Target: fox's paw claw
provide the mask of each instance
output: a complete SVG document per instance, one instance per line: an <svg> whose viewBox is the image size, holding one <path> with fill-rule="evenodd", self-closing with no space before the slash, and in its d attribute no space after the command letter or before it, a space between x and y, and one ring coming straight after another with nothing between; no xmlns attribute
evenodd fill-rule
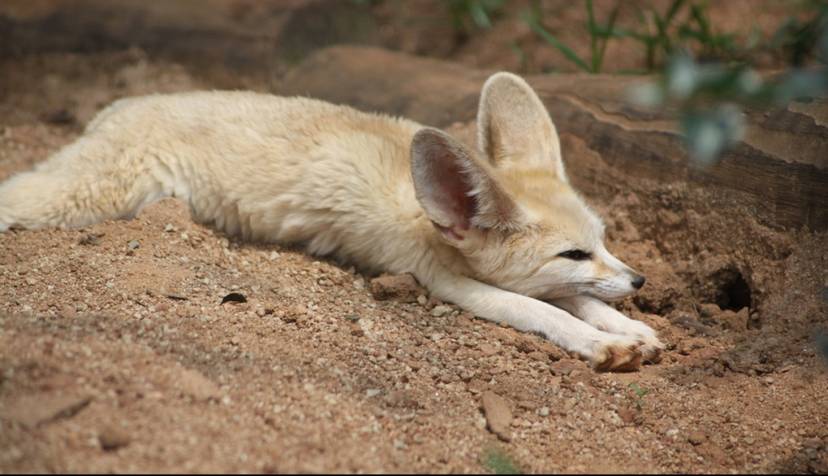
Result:
<svg viewBox="0 0 828 476"><path fill-rule="evenodd" d="M645 338L642 345L637 350L641 353L643 362L655 364L660 362L662 357L662 352L665 348L664 344L656 338Z"/></svg>
<svg viewBox="0 0 828 476"><path fill-rule="evenodd" d="M642 361L641 345L640 341L633 344L618 343L614 342L605 345L598 353L596 357L593 361L593 365L596 370L601 371L629 372L637 370L640 366Z"/></svg>

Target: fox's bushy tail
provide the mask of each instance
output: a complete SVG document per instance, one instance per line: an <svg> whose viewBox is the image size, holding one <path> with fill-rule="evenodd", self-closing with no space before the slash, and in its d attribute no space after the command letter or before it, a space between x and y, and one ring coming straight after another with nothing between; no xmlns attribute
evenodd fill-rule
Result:
<svg viewBox="0 0 828 476"><path fill-rule="evenodd" d="M37 229L47 227L58 227L69 228L85 226L108 219L129 218L135 215L141 207L159 198L173 194L169 187L165 187L163 177L159 177L156 170L151 170L146 158L136 156L113 146L103 137L92 134L82 137L30 171L17 174L0 184L0 232L13 228Z"/></svg>

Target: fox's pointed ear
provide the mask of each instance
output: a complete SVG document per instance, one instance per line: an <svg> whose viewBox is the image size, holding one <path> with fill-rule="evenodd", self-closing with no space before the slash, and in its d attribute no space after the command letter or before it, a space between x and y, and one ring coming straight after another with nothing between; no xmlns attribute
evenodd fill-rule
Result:
<svg viewBox="0 0 828 476"><path fill-rule="evenodd" d="M566 181L557 132L545 107L533 89L521 78L511 73L501 72L493 75L487 80L482 89L477 118L478 132L478 145L481 151L497 166L539 167L546 168L550 167L559 179Z"/></svg>
<svg viewBox="0 0 828 476"><path fill-rule="evenodd" d="M424 128L417 132L412 141L411 154L412 176L417 199L432 222L449 238L460 240L471 227L513 229L518 226L520 213L513 200L503 192L484 165L475 160L461 144L442 131L431 128Z"/></svg>

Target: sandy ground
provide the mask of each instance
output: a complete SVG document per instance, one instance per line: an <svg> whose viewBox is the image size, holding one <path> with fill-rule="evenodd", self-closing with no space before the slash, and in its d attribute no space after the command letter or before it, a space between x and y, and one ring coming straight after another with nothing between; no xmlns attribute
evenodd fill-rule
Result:
<svg viewBox="0 0 828 476"><path fill-rule="evenodd" d="M825 326L826 234L772 230L755 223L749 215L705 207L704 191L649 183L635 184L647 200L622 183L586 197L607 220L610 250L649 276L642 293L619 304L619 308L657 328L669 347L662 362L628 374L599 373L539 337L500 327L422 296L419 302L374 299L369 290L372 277L293 249L239 242L192 223L183 204L169 199L150 206L132 221L107 222L83 229L9 232L0 237L0 472L226 471L239 472L476 472L503 469L506 458L524 472L828 472L828 372L813 337ZM59 54L5 60L0 66L0 180L32 166L78 136L83 124L111 100L128 95L211 87L210 80L174 64L151 61L139 50L82 56ZM596 160L575 138L562 138L566 158ZM230 292L245 295L246 303L221 302ZM497 414L505 426L494 434Z"/></svg>

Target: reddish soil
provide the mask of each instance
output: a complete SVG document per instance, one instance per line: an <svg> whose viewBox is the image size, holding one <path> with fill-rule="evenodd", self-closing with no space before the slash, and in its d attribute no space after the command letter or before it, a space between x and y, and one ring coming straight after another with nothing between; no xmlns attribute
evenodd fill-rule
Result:
<svg viewBox="0 0 828 476"><path fill-rule="evenodd" d="M647 286L618 307L655 327L669 347L662 362L628 374L598 373L541 338L500 327L435 301L376 300L369 291L371 276L362 276L348 266L310 257L297 250L239 242L191 222L184 205L171 199L151 205L132 221L107 222L79 230L19 231L0 236L0 472L477 472L494 470L490 455L508 455L523 472L828 472L828 370L815 345L815 335L826 330L828 235L804 230L774 230L758 224L747 212L706 206L704 190L646 182L625 183L608 171L576 184L607 221L610 250L648 276ZM83 124L113 99L129 95L216 87L211 76L133 50L87 54L51 53L0 60L0 180L27 169L79 135ZM563 147L570 169L599 163L577 138L563 136ZM459 123L451 132L468 139L473 125ZM268 85L240 76L239 84L266 90ZM230 292L245 295L246 303L221 302Z"/></svg>

